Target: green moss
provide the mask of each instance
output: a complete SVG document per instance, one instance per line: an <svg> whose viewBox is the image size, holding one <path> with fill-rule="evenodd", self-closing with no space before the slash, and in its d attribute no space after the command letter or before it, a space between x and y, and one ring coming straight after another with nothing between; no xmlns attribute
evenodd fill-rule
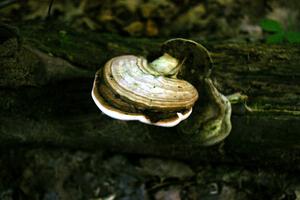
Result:
<svg viewBox="0 0 300 200"><path fill-rule="evenodd" d="M297 116L300 116L300 111L298 110L292 110L284 106L278 105L273 105L268 103L258 102L254 102L256 103L252 103L249 105L247 107L251 114L251 112L256 115L259 113L263 115L272 115L285 114Z"/></svg>

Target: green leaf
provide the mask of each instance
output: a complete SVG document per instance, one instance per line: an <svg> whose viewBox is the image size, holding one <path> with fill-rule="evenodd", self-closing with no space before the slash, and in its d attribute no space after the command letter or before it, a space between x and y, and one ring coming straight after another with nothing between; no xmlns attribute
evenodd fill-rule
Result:
<svg viewBox="0 0 300 200"><path fill-rule="evenodd" d="M268 19L264 19L260 21L260 25L261 27L264 31L273 32L282 32L283 30L283 28L280 23L274 20Z"/></svg>
<svg viewBox="0 0 300 200"><path fill-rule="evenodd" d="M267 37L266 39L266 43L269 44L278 44L283 42L284 38L284 33L282 32L278 32L280 33L276 33Z"/></svg>
<svg viewBox="0 0 300 200"><path fill-rule="evenodd" d="M300 32L287 32L285 36L287 41L291 43L300 43Z"/></svg>

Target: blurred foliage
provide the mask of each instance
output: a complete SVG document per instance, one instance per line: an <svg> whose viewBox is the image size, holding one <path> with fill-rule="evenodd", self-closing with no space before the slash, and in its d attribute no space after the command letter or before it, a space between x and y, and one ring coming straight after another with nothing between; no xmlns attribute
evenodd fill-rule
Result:
<svg viewBox="0 0 300 200"><path fill-rule="evenodd" d="M288 4L284 1L268 0L264 1L252 0L186 0L182 1L176 0L116 0L112 1L108 0L54 0L51 11L51 19L79 29L87 29L99 32L115 33L127 36L140 37L189 37L207 40L219 40L226 39L254 41L259 41L263 38L261 26L259 26L259 20L263 18L268 18L285 23L288 17L294 26L299 26L299 14L300 6ZM0 8L0 20L17 22L37 20L46 20L49 4L49 0L10 0L16 2L4 7ZM294 41L296 37L294 33L288 33L288 39ZM271 37L283 38L279 34Z"/></svg>
<svg viewBox="0 0 300 200"><path fill-rule="evenodd" d="M166 0L117 0L113 1L105 0L100 1L96 0L54 0L52 7L51 14L52 19L62 21L67 24L80 29L89 29L97 31L115 33L137 37L143 36L150 37L187 36L204 37L235 37L240 31L239 25L248 11L244 13L240 10L242 3L240 0L213 0L209 2L205 1L185 0L186 1ZM46 18L49 4L49 0L43 0L39 1L33 0L29 0L16 3L1 9L1 13L9 19L16 21L40 20Z"/></svg>
<svg viewBox="0 0 300 200"><path fill-rule="evenodd" d="M266 43L271 44L278 44L283 42L296 43L300 43L300 32L289 31L285 31L282 25L278 22L274 20L270 19L263 19L262 21L261 19L260 25L264 31L270 33L267 37L266 39Z"/></svg>
<svg viewBox="0 0 300 200"><path fill-rule="evenodd" d="M283 30L283 26L282 28L281 24L274 20L268 19L263 19L262 21L261 19L260 25L263 29L263 30L271 32L282 32Z"/></svg>
<svg viewBox="0 0 300 200"><path fill-rule="evenodd" d="M264 169L257 167L251 169L243 167L219 165L208 165L196 166L178 161L154 158L141 158L137 156L125 156L101 151L95 152L71 151L64 149L18 148L18 149L3 150L0 155L0 200L6 200L17 199L21 200L34 199L52 200L65 199L80 200L85 199L96 200L142 200L160 200L164 199L181 200L217 199L228 200L278 199L289 200L299 198L300 187L299 178L292 173L286 172L282 169Z"/></svg>

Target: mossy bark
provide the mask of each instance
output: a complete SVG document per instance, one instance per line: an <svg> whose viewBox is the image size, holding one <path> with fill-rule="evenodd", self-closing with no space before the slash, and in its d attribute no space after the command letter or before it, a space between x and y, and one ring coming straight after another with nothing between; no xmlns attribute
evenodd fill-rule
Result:
<svg viewBox="0 0 300 200"><path fill-rule="evenodd" d="M214 44L210 43L204 44L209 50L214 61L213 78L220 91L227 96L238 91L248 96L246 103L240 103L233 106L232 124L233 128L228 138L222 144L211 147L202 147L196 134L187 135L180 132L178 128L163 128L145 125L137 122L125 122L112 119L102 114L95 105L90 95L95 71L105 63L111 57L123 54L134 54L146 56L151 58L159 53L159 48L164 39L142 39L122 37L116 35L93 33L84 31L78 32L58 25L34 24L19 27L19 32L7 32L0 46L0 64L1 68L0 83L0 126L0 139L2 148L14 147L20 145L49 146L90 149L108 149L113 151L161 156L208 162L236 162L286 165L294 168L299 168L300 158L300 56L300 47L289 45L268 46L261 44Z"/></svg>

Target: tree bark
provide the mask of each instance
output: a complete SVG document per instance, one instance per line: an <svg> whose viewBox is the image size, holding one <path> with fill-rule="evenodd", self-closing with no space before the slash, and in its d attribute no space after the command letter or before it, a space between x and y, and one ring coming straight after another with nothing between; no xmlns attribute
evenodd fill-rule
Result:
<svg viewBox="0 0 300 200"><path fill-rule="evenodd" d="M19 26L19 31L2 32L0 50L0 64L1 68L0 83L0 126L0 139L2 148L15 147L20 145L49 146L96 150L103 149L120 152L152 155L204 162L222 162L251 164L256 163L300 168L300 55L300 46L280 45L269 46L262 44L209 43L203 44L210 50L214 63L213 78L219 90L226 95L239 92L248 96L246 103L233 104L232 124L233 128L228 138L219 145L204 148L199 142L196 134L186 135L180 132L179 128L163 128L146 125L136 122L125 122L112 119L102 114L95 105L90 95L95 71L105 63L108 59L117 55L128 54L133 54L151 57L159 52L160 45L163 39L142 39L106 34L93 33L85 31L79 32L57 24L35 24L33 25Z"/></svg>

